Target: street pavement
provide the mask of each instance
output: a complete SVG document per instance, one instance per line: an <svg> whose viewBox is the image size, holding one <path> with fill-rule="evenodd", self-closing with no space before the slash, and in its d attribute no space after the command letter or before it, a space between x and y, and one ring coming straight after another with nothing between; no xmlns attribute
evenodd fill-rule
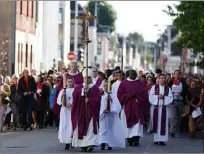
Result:
<svg viewBox="0 0 204 154"><path fill-rule="evenodd" d="M27 154L55 154L78 153L82 151L78 148L72 149L68 151L64 151L64 145L59 143L57 137L58 131L53 128L40 129L42 130L36 129L30 132L26 131L17 130L16 132L8 131L0 133L0 154ZM95 148L94 153L204 153L204 141L200 139L189 139L188 136L183 134L180 138L173 138L169 137L168 145L164 146L153 145L153 138L152 134L147 134L145 133L143 138L140 143L140 147L128 147L121 149L116 148L111 151L101 151L100 148Z"/></svg>

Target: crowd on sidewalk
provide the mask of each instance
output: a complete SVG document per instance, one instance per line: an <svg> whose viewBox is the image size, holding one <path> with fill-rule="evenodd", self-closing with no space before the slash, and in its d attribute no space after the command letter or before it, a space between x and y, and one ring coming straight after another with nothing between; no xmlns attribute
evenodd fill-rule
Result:
<svg viewBox="0 0 204 154"><path fill-rule="evenodd" d="M77 66L66 69L62 69L61 72L56 72L50 69L48 72L37 75L35 70L30 71L26 69L19 75L13 75L12 77L0 75L1 94L0 107L0 127L2 132L5 129L9 130L10 129L16 130L16 128L23 128L24 131L29 131L35 128L41 129L49 126L50 127L55 126L58 130L60 121L59 108L60 108L57 102L57 97L59 93L58 87L62 85L62 74L69 72L70 74L75 72ZM197 132L198 133L203 130L204 122L203 118L204 114L204 77L197 75L182 75L180 71L176 70L173 74L165 74L165 82L172 90L174 102L168 106L172 116L169 117L169 130L172 137L179 137L180 132L190 132L190 137L195 137ZM117 89L123 80L127 79L129 75L129 70L125 73L122 72L118 66L113 70L107 70L103 73L98 71L97 69L93 70L92 80L96 82L94 78L101 78L102 80L109 79L112 85L115 83ZM142 70L137 73L138 79L142 81L146 84L146 90L149 94L151 89L158 81L158 76L163 73L159 68L154 75L154 73L144 73ZM144 109L145 126L150 134L152 131L151 118L151 105L148 103ZM202 115L197 118L192 117L192 113L195 109L199 109L202 111ZM179 87L180 91L178 96L174 95L173 89L175 86ZM103 86L100 86L101 92L103 91ZM114 89L111 90L114 94Z"/></svg>

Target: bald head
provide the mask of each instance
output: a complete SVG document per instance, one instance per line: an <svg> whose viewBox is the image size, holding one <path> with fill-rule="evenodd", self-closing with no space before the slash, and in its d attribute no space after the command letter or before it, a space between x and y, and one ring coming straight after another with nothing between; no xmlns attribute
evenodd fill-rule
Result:
<svg viewBox="0 0 204 154"><path fill-rule="evenodd" d="M70 65L70 70L72 73L76 73L77 71L77 62L71 62Z"/></svg>
<svg viewBox="0 0 204 154"><path fill-rule="evenodd" d="M98 76L98 71L96 67L92 67L92 77L95 78Z"/></svg>

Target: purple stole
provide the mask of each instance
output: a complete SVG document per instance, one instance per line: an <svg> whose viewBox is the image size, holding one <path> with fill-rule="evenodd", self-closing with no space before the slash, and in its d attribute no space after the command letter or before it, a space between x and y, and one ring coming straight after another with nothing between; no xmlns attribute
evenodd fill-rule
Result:
<svg viewBox="0 0 204 154"><path fill-rule="evenodd" d="M98 88L99 88L103 80L100 78L98 78L95 84Z"/></svg>
<svg viewBox="0 0 204 154"><path fill-rule="evenodd" d="M165 135L166 133L166 106L164 104L164 99L163 101L162 109L161 122L161 130L160 135ZM155 133L159 133L157 132L158 118L158 114L159 106L157 105L158 106L154 106L153 117L153 132ZM166 85L165 84L164 91L164 96L168 96L169 90L168 86ZM155 86L155 95L159 95L159 86L157 83ZM159 100L158 98L158 102L159 104Z"/></svg>

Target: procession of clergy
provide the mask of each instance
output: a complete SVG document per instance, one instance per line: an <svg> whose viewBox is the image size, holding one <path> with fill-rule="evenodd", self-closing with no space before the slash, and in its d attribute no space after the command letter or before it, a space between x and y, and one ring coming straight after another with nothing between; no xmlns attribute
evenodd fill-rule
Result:
<svg viewBox="0 0 204 154"><path fill-rule="evenodd" d="M59 142L66 145L64 149L75 148L81 148L82 151L86 152L90 152L94 150L94 147L101 146L101 150L116 148L124 148L126 145L126 138L129 146L139 146L139 142L143 137L144 113L146 104L150 102L151 106L150 122L154 137L154 143L160 145L165 145L168 140L168 106L173 100L172 92L165 84L165 75L161 74L157 77L158 81L151 89L149 93L145 90L145 83L137 78L137 74L135 70L130 70L129 75L125 80L124 78L125 74L121 71L119 71L120 75L118 76L118 80L111 85L110 80L104 80L97 76L97 68L91 66L88 70L88 76L85 68L81 73L77 71L77 62L71 62L71 71L62 75L63 76L57 98L57 104L61 106L60 117L60 123L58 135ZM84 84L86 80L88 84ZM95 73L95 79L93 76Z"/></svg>

